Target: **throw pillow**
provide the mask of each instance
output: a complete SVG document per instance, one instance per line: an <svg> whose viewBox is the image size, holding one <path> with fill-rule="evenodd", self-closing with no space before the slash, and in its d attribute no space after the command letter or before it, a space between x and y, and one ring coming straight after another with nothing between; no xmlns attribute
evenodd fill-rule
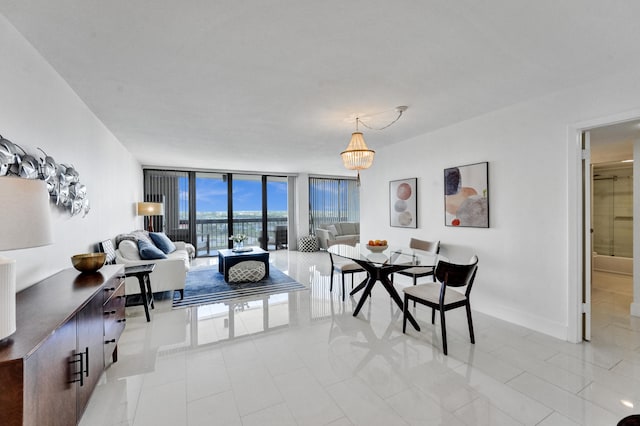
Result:
<svg viewBox="0 0 640 426"><path fill-rule="evenodd" d="M176 250L176 246L164 233L160 232L150 232L149 235L154 244L161 250L166 254L172 253Z"/></svg>
<svg viewBox="0 0 640 426"><path fill-rule="evenodd" d="M165 259L167 258L166 254L162 252L159 248L154 245L153 244L143 240L139 240L138 243L139 254L141 259L146 260Z"/></svg>
<svg viewBox="0 0 640 426"><path fill-rule="evenodd" d="M136 241L128 240L122 240L118 245L118 249L122 257L126 259L133 260L140 260L139 249Z"/></svg>
<svg viewBox="0 0 640 426"><path fill-rule="evenodd" d="M153 242L149 236L149 232L145 230L136 230L130 233L137 239L135 240L142 240L151 243L153 246Z"/></svg>
<svg viewBox="0 0 640 426"><path fill-rule="evenodd" d="M118 234L115 239L115 243L116 247L119 247L121 242L127 240L133 241L134 243L137 242L137 237L132 234Z"/></svg>
<svg viewBox="0 0 640 426"><path fill-rule="evenodd" d="M346 222L342 223L341 222L341 227L343 235L356 235L357 233L355 223Z"/></svg>
<svg viewBox="0 0 640 426"><path fill-rule="evenodd" d="M337 229L335 225L327 225L326 228L326 230L330 232L331 235L334 239L338 234L338 233Z"/></svg>

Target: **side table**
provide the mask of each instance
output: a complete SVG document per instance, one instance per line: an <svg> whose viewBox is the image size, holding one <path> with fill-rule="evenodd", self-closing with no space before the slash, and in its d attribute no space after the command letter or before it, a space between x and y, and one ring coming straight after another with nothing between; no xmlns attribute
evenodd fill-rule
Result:
<svg viewBox="0 0 640 426"><path fill-rule="evenodd" d="M124 271L126 277L131 277L135 276L138 280L140 288L141 301L130 301L129 296L127 298L125 306L134 306L143 305L144 307L147 322L150 322L150 318L149 307L154 310L154 305L153 294L149 274L152 273L156 265L152 263L148 264L126 267Z"/></svg>

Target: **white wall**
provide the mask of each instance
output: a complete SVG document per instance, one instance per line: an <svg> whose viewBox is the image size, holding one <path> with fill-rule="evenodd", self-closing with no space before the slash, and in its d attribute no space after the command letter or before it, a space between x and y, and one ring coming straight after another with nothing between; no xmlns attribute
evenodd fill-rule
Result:
<svg viewBox="0 0 640 426"><path fill-rule="evenodd" d="M576 207L578 151L574 128L581 128L581 123L640 109L640 86L636 83L640 62L634 57L635 65L608 78L481 116L383 149L378 149L373 168L362 172L361 215L361 239L383 238L399 244L408 243L410 237L441 240L445 251L455 260L466 260L471 253L477 253L480 259L478 275L472 297L472 305L477 310L563 339L576 340L577 330L577 250L576 227L579 211ZM446 167L489 161L490 229L444 227L443 171ZM388 199L389 180L418 177L419 229L393 228L389 226Z"/></svg>
<svg viewBox="0 0 640 426"><path fill-rule="evenodd" d="M133 157L93 114L64 81L18 32L0 14L0 50L2 57L0 64L0 134L16 144L42 148L58 162L72 164L80 174L81 182L87 186L91 209L87 217L73 216L51 204L54 232L54 244L47 247L1 252L0 255L17 260L17 286L20 290L60 270L71 266L70 255L95 250L95 245L100 241L141 226L141 222L135 215L134 203L142 198L142 169Z"/></svg>

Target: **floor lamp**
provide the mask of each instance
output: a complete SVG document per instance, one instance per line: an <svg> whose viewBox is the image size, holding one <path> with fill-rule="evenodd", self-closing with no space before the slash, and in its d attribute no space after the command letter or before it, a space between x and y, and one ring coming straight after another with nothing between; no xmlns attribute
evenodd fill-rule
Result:
<svg viewBox="0 0 640 426"><path fill-rule="evenodd" d="M154 232L153 225L152 216L164 216L164 207L163 203L149 202L137 202L137 216L149 216L148 221L148 232Z"/></svg>
<svg viewBox="0 0 640 426"><path fill-rule="evenodd" d="M53 242L49 201L49 195L44 181L9 177L0 177L0 223L3 227L0 243L0 251L22 249L47 245ZM16 331L16 260L0 257L0 340L7 338Z"/></svg>

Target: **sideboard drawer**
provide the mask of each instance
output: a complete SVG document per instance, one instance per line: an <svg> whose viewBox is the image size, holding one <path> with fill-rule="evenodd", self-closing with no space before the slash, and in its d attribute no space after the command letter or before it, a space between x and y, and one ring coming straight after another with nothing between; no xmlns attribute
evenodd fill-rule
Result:
<svg viewBox="0 0 640 426"><path fill-rule="evenodd" d="M124 279L122 278L113 281L113 285L105 287L105 296L106 300L103 305L104 325L104 360L105 366L109 365L117 360L117 343L125 327L126 320L125 315L125 303L126 301Z"/></svg>

